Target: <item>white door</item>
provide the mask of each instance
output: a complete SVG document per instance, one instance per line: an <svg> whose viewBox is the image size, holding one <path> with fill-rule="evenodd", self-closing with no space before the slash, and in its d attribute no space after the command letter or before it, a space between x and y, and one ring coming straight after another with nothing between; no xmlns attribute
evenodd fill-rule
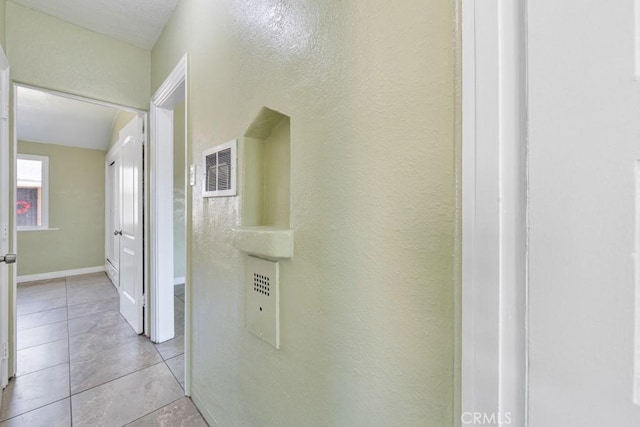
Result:
<svg viewBox="0 0 640 427"><path fill-rule="evenodd" d="M638 32L640 24L633 2L535 0L528 2L528 91L529 105L529 293L529 373L529 427L563 427L640 426L640 266L637 256L640 248L640 82L634 76L634 61L640 59Z"/></svg>
<svg viewBox="0 0 640 427"><path fill-rule="evenodd" d="M11 250L9 239L11 231L9 227L11 212L11 189L9 172L11 161L9 146L9 65L2 49L0 46L0 257L5 257ZM10 303L9 299L10 271L6 262L0 262L0 340L1 344L0 355L0 384L3 389L8 383L9 378L13 373L9 365L9 339L10 335L9 324L9 311Z"/></svg>
<svg viewBox="0 0 640 427"><path fill-rule="evenodd" d="M143 193L143 123L141 117L137 117L127 124L120 134L123 139L121 151L121 177L120 181L121 195L121 219L119 269L120 312L138 334L143 332L143 231L142 225Z"/></svg>

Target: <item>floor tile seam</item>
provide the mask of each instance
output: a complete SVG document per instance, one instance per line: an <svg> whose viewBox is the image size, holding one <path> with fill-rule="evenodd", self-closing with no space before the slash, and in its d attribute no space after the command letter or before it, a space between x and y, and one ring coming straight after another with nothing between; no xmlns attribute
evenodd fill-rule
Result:
<svg viewBox="0 0 640 427"><path fill-rule="evenodd" d="M167 361L173 359L172 357L171 359L163 360L165 364L171 373L172 375L178 383L181 388L182 388L183 392L185 391L184 388L184 387L171 368L168 364ZM179 355L174 357L179 357ZM184 369L184 366L183 367Z"/></svg>
<svg viewBox="0 0 640 427"><path fill-rule="evenodd" d="M37 311L26 313L16 316L18 318L24 316L31 315L39 313L44 313L50 311L59 309L63 308L68 307L67 305L63 305L63 306L51 308L44 310Z"/></svg>
<svg viewBox="0 0 640 427"><path fill-rule="evenodd" d="M101 326L96 328L89 331L71 334L70 333L70 338L73 337L77 337L81 335L94 333L95 332L99 332L107 330L118 325L108 325L106 326ZM72 319L70 320L74 320L76 319Z"/></svg>
<svg viewBox="0 0 640 427"><path fill-rule="evenodd" d="M97 388L126 377L141 371L155 366L164 363L163 359L162 361L157 362L147 366L143 367L131 372L122 375L104 382L80 391L70 394L71 397L84 393L93 389Z"/></svg>
<svg viewBox="0 0 640 427"><path fill-rule="evenodd" d="M66 304L67 322L67 351L69 359L68 366L68 381L69 403L69 415L70 425L73 426L73 408L71 396L71 361L70 340L69 320L68 288L68 284L67 277L65 277L65 291L67 306Z"/></svg>
<svg viewBox="0 0 640 427"><path fill-rule="evenodd" d="M27 297L18 295L16 299L17 303L22 304L28 304L45 301L66 298L66 296L49 296L45 295L29 296Z"/></svg>
<svg viewBox="0 0 640 427"><path fill-rule="evenodd" d="M77 364L86 362L86 360L97 354L101 353L105 353L109 352L112 353L115 351L120 351L121 348L130 344L136 343L136 341L132 340L117 346L105 349L97 350L90 353L85 356L79 357L75 357L69 362L72 363ZM163 360L162 355L158 354L159 358ZM157 354L157 348L156 351Z"/></svg>
<svg viewBox="0 0 640 427"><path fill-rule="evenodd" d="M101 314L107 312L105 311L101 311L99 312L91 313L87 315L78 316L76 317L71 317L67 319L72 320L73 320L77 319L81 317L85 317L85 316ZM81 305L83 304L79 304L77 305Z"/></svg>
<svg viewBox="0 0 640 427"><path fill-rule="evenodd" d="M145 369L150 368L164 362L165 361L157 361L148 365L140 367L132 371L120 374L119 376L104 381L98 384L93 385L84 389L77 391L70 390L71 396L74 396L109 383L116 380L121 379L127 376L138 372Z"/></svg>
<svg viewBox="0 0 640 427"><path fill-rule="evenodd" d="M74 307L79 305L96 303L99 302L106 301L110 299L114 300L115 301L118 299L117 294L115 297L100 299L99 299L92 301L81 302L81 303L68 304L67 307Z"/></svg>
<svg viewBox="0 0 640 427"><path fill-rule="evenodd" d="M99 352L108 351L112 351L123 345L125 345L134 342L138 339L139 335L134 335L136 336L131 337L123 342L118 343L115 345L100 349L91 351L91 355L92 354ZM80 358L74 356L74 361L76 361ZM76 335L72 337L75 338L81 335ZM70 342L69 342L69 353L71 345L70 347ZM70 360L71 358L71 352L70 354ZM69 336L69 341L70 341L70 337Z"/></svg>
<svg viewBox="0 0 640 427"><path fill-rule="evenodd" d="M155 412L163 409L168 406L175 404L178 401L188 396L184 395L167 404L155 409L150 412L143 415L138 418L135 419L124 425L124 427L126 427L134 423L151 414Z"/></svg>
<svg viewBox="0 0 640 427"><path fill-rule="evenodd" d="M72 307L84 304L99 303L104 301L113 300L117 300L117 297L110 297L108 298L104 298L91 300L77 303L68 304L67 307Z"/></svg>
<svg viewBox="0 0 640 427"><path fill-rule="evenodd" d="M20 379L18 378L23 378L30 375L41 372L45 370L50 369L61 366L61 365L70 363L69 361L65 361L63 362L57 363L57 364L41 368L27 373L17 374L16 373L15 378Z"/></svg>
<svg viewBox="0 0 640 427"><path fill-rule="evenodd" d="M32 349L36 347L44 345L51 344L58 341L62 341L65 340L65 337L63 337L49 342L43 343L29 347L22 349L16 351L18 352L23 351L25 350Z"/></svg>
<svg viewBox="0 0 640 427"><path fill-rule="evenodd" d="M17 351L27 350L41 345L50 344L54 342L63 340L69 337L60 337L62 338L58 338L51 341L47 341L33 345L27 347L21 348L17 348ZM67 329L67 335L68 333L68 327ZM63 322L58 322L61 323ZM24 331L19 331L22 332Z"/></svg>
<svg viewBox="0 0 640 427"><path fill-rule="evenodd" d="M70 400L70 396L66 396L66 397L61 398L43 405L29 410L16 415L14 415L9 418L4 419L0 419L0 423L9 421L18 417L25 415L29 413L43 408L50 405L57 403L66 399Z"/></svg>
<svg viewBox="0 0 640 427"><path fill-rule="evenodd" d="M64 319L66 320L62 320L55 322L47 323L40 325L27 328L19 329L16 331L19 333L37 328L54 325L60 323L66 322L68 320Z"/></svg>

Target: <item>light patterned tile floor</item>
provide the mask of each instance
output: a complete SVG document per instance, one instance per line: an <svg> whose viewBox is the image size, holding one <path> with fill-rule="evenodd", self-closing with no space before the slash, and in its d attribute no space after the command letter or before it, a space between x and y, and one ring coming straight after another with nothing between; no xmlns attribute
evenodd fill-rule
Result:
<svg viewBox="0 0 640 427"><path fill-rule="evenodd" d="M4 392L0 412L0 427L18 426L123 426L131 423L137 425L198 426L207 425L191 401L184 396L184 288L176 285L176 339L160 344L152 344L145 336L137 336L118 312L118 293L105 274L100 273L22 284L18 288L18 338L18 373Z"/></svg>

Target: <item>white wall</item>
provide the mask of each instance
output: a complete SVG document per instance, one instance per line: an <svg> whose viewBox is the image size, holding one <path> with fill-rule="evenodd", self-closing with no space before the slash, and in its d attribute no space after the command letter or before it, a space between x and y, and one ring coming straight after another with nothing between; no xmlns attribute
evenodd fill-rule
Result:
<svg viewBox="0 0 640 427"><path fill-rule="evenodd" d="M640 82L633 82L633 2L627 1L536 0L529 2L529 46L530 194L530 427L640 426L640 408L632 404L634 310L634 288L631 255L634 245L634 162L640 158Z"/></svg>

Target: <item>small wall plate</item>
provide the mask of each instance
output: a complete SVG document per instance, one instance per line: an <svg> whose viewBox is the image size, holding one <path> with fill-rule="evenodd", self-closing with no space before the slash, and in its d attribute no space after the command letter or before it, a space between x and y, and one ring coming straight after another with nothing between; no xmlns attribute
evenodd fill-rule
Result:
<svg viewBox="0 0 640 427"><path fill-rule="evenodd" d="M191 186L195 186L196 182L196 166L195 164L191 164L190 166L189 181L189 185Z"/></svg>
<svg viewBox="0 0 640 427"><path fill-rule="evenodd" d="M278 349L280 345L279 328L279 263L251 256L248 256L246 278L246 316L247 328L253 333Z"/></svg>

